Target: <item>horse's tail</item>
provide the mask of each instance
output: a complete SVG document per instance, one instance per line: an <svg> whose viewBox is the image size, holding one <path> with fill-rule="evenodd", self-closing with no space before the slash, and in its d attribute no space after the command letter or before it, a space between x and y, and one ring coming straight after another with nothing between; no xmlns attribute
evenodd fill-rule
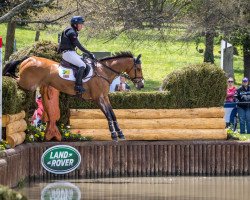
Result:
<svg viewBox="0 0 250 200"><path fill-rule="evenodd" d="M19 78L15 75L15 72L17 68L18 65L29 57L26 56L22 58L22 59L14 61L10 61L10 62L6 64L3 70L3 76L10 76L15 78Z"/></svg>

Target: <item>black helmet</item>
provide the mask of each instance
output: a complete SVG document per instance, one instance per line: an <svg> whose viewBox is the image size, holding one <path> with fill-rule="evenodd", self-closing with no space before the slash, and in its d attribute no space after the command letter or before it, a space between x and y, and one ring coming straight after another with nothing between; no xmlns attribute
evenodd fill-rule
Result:
<svg viewBox="0 0 250 200"><path fill-rule="evenodd" d="M84 19L82 16L74 16L72 17L70 23L71 21L71 25L78 24L83 24L85 20Z"/></svg>

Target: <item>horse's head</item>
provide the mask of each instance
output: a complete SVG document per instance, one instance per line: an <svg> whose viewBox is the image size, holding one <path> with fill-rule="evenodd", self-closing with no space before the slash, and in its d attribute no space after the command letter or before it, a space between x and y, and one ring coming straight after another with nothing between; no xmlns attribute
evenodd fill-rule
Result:
<svg viewBox="0 0 250 200"><path fill-rule="evenodd" d="M129 75L129 78L130 76L132 82L135 84L136 88L140 90L142 88L144 88L144 80L142 72L142 63L140 59L141 58L141 54L139 54L137 58L134 58L134 63L132 67L128 69L129 70L125 72Z"/></svg>

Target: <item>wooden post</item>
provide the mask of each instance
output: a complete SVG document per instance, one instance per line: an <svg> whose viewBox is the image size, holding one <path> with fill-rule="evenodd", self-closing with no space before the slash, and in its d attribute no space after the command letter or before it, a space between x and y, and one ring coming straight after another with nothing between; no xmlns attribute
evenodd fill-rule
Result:
<svg viewBox="0 0 250 200"><path fill-rule="evenodd" d="M226 73L227 76L230 77L234 78L233 62L233 46L226 48L224 50L223 64L223 68Z"/></svg>

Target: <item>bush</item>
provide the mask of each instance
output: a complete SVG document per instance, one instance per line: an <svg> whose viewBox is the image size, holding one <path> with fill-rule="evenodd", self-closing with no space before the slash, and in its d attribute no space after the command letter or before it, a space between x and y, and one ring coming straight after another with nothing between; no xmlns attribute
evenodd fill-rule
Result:
<svg viewBox="0 0 250 200"><path fill-rule="evenodd" d="M59 62L60 62L61 58L61 55L57 53L57 46L59 46L55 43L50 41L41 41L37 42L33 45L29 47L24 48L21 50L11 55L10 60L17 60L22 58L26 56L35 56L42 57L53 60Z"/></svg>
<svg viewBox="0 0 250 200"><path fill-rule="evenodd" d="M17 101L21 101L18 99L17 98L17 85L15 80L9 77L3 77L2 92L3 110L3 114L12 114L18 112L18 109L16 105L17 105ZM19 102L18 104L20 104Z"/></svg>
<svg viewBox="0 0 250 200"><path fill-rule="evenodd" d="M114 109L141 109L146 108L150 109L169 108L173 108L171 101L171 97L168 92L139 92L141 93L133 92L123 92L125 93L119 92L115 93L110 93L109 96L111 104ZM69 98L69 108L78 108L87 109L98 108L97 104L93 102L88 101L84 101L76 98Z"/></svg>
<svg viewBox="0 0 250 200"><path fill-rule="evenodd" d="M22 194L15 191L6 187L0 185L0 199L3 200L27 200L27 198L23 195Z"/></svg>
<svg viewBox="0 0 250 200"><path fill-rule="evenodd" d="M162 89L169 91L172 98L173 107L180 108L208 107L218 106L222 106L224 102L226 94L226 87L227 89L226 81L226 77L224 71L218 67L207 63L196 65L192 65L173 72L168 75L163 82Z"/></svg>
<svg viewBox="0 0 250 200"><path fill-rule="evenodd" d="M3 99L3 114L13 114L18 113L22 110L25 110L28 114L32 108L33 110L34 108L35 103L34 100L34 93L30 92L26 92L18 88L16 81L12 78L3 76L3 86L2 84L3 91L2 89L3 95L2 93Z"/></svg>

